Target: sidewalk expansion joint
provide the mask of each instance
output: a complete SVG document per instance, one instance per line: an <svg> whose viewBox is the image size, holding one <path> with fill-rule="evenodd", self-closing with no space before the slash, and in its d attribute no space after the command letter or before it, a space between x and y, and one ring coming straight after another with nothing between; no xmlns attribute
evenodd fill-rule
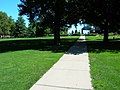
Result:
<svg viewBox="0 0 120 90"><path fill-rule="evenodd" d="M61 70L72 71L89 71L91 70L87 70L77 69L62 69L56 68L52 68L52 70Z"/></svg>
<svg viewBox="0 0 120 90"><path fill-rule="evenodd" d="M79 88L71 87L59 86L51 85L39 84L34 84L40 86L52 87L59 88L68 89L81 90L93 90L91 89L87 89Z"/></svg>

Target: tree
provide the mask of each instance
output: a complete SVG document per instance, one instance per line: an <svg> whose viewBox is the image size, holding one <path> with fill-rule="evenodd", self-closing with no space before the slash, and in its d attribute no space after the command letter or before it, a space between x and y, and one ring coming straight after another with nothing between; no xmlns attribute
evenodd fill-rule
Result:
<svg viewBox="0 0 120 90"><path fill-rule="evenodd" d="M72 29L72 35L74 35L74 31Z"/></svg>
<svg viewBox="0 0 120 90"><path fill-rule="evenodd" d="M36 20L40 21L40 24L41 22L43 26L42 25L42 29L44 27L48 27L52 29L54 32L54 40L56 45L58 45L60 40L60 27L64 26L63 25L63 20L64 14L63 16L64 10L64 6L65 0L21 0L21 4L18 5L20 9L20 11L19 9L20 15L24 15L23 14L28 16L30 21L31 22Z"/></svg>
<svg viewBox="0 0 120 90"><path fill-rule="evenodd" d="M63 35L68 35L68 27L63 26L61 29L60 34Z"/></svg>
<svg viewBox="0 0 120 90"><path fill-rule="evenodd" d="M113 30L118 31L118 29L120 25L120 17L119 19L120 11L120 1L118 0L21 0L21 4L18 5L20 9L20 11L19 9L20 15L26 15L28 16L30 21L39 20L41 24L42 22L43 24L43 26L41 27L48 26L52 29L53 29L54 33L54 37L56 44L58 44L60 39L60 27L67 26L68 24L71 25L73 24L78 25L76 24L82 21L93 25L98 26L102 29L100 30L104 30L104 41L108 41L108 32Z"/></svg>
<svg viewBox="0 0 120 90"><path fill-rule="evenodd" d="M49 27L45 29L45 33L48 37L51 33L52 35L52 31Z"/></svg>
<svg viewBox="0 0 120 90"><path fill-rule="evenodd" d="M30 23L28 26L26 36L29 37L35 37L35 34L36 28L33 23Z"/></svg>
<svg viewBox="0 0 120 90"><path fill-rule="evenodd" d="M43 37L45 33L45 27L40 24L42 23L38 22L35 22L36 32L35 30L36 36L37 37Z"/></svg>
<svg viewBox="0 0 120 90"><path fill-rule="evenodd" d="M12 19L11 15L9 18L10 29L9 32L10 32L10 36L14 36L13 33L15 29L15 23L14 19Z"/></svg>
<svg viewBox="0 0 120 90"><path fill-rule="evenodd" d="M24 21L23 17L20 16L20 18L19 16L15 23L15 29L13 33L14 35L14 37L26 37L27 31L27 29L25 25L25 19Z"/></svg>
<svg viewBox="0 0 120 90"><path fill-rule="evenodd" d="M11 33L14 29L15 23L13 19L11 18L13 17L8 17L6 13L1 11L0 12L0 36L5 37L3 36L10 35L11 35Z"/></svg>
<svg viewBox="0 0 120 90"><path fill-rule="evenodd" d="M120 13L120 5L119 7L120 1L116 0L83 0L85 1L81 0L81 4L82 3L79 7L82 11L82 19L86 22L94 25L100 27L101 30L104 31L104 40L105 42L108 41L108 33L111 31L118 31L120 25L120 21L119 17ZM82 8L84 9L81 9Z"/></svg>

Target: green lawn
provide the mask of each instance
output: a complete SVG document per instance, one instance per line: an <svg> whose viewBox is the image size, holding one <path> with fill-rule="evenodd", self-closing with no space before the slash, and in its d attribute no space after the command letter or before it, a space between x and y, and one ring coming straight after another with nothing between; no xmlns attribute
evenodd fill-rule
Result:
<svg viewBox="0 0 120 90"><path fill-rule="evenodd" d="M86 36L90 38L85 38L89 41L95 41L93 40L98 41L102 41L103 39L103 35L98 35L94 36ZM108 36L109 40L120 40L120 35L117 35L109 34L109 38Z"/></svg>
<svg viewBox="0 0 120 90"><path fill-rule="evenodd" d="M56 49L58 50L54 50L53 39L51 38L44 38L46 39L41 38L37 39L33 38L29 39L14 39L8 40L8 39L0 41L0 90L27 90L43 75L53 64L59 60L59 59L69 48L77 39L79 37L67 37L63 38L62 36L61 42L61 46Z"/></svg>
<svg viewBox="0 0 120 90"><path fill-rule="evenodd" d="M98 35L94 36L86 36L86 40L89 41L95 41L93 40L98 41L102 41L103 37L102 35Z"/></svg>
<svg viewBox="0 0 120 90"><path fill-rule="evenodd" d="M55 37L51 36L45 36L43 37L31 38L3 38L5 39L0 38L0 41L11 41L14 40L12 41L17 40L34 40L47 39L53 39ZM59 38L64 39L68 39L73 38L71 39L75 38L75 39L79 37L80 36L62 36Z"/></svg>
<svg viewBox="0 0 120 90"><path fill-rule="evenodd" d="M109 43L103 43L102 40L102 36L98 37L100 36L87 36L88 51L89 53L91 68L92 81L94 89L97 90L120 90L120 41L113 40L108 42ZM110 38L112 37L111 35Z"/></svg>

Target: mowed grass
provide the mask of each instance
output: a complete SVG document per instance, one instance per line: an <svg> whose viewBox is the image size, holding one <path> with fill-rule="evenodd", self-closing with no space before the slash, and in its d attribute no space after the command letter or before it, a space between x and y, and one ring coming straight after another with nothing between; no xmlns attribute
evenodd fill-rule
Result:
<svg viewBox="0 0 120 90"><path fill-rule="evenodd" d="M91 69L92 83L95 90L120 90L120 41L113 40L108 42L109 43L104 43L103 44L102 39L101 37L103 36L97 37L99 36L88 36L86 37L87 39L88 49L90 60ZM99 41L98 39L99 37Z"/></svg>
<svg viewBox="0 0 120 90"><path fill-rule="evenodd" d="M53 53L49 51L45 51L29 50L25 50L23 51L19 51L4 53L0 54L0 90L27 90L43 75L56 61L57 63L57 60L64 54L62 53Z"/></svg>
<svg viewBox="0 0 120 90"><path fill-rule="evenodd" d="M55 38L52 36L45 36L43 37L31 38L3 38L5 39L1 38L0 37L0 41L12 41L19 40L17 41L22 40L35 40L46 39L50 39L50 40ZM69 38L75 39L79 37L80 36L62 36L59 38L64 39L71 39Z"/></svg>
<svg viewBox="0 0 120 90"><path fill-rule="evenodd" d="M18 40L14 39L10 40L4 40L0 41L0 78L0 90L28 90L38 79L42 77L45 72L49 70L49 68L53 66L59 59L69 48L70 46L74 44L74 42L79 38L77 37L66 37L61 39L61 45L56 52L56 50L54 50L53 39L48 38L44 39L32 39Z"/></svg>

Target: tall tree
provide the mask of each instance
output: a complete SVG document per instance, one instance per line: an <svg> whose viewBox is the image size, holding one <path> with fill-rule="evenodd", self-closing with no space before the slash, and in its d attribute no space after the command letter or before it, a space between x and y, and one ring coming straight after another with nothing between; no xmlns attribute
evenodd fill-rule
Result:
<svg viewBox="0 0 120 90"><path fill-rule="evenodd" d="M56 43L59 43L60 35L60 27L61 27L65 26L69 24L70 25L75 24L76 26L78 22L83 21L89 24L94 24L92 25L98 26L102 29L100 30L104 30L104 41L108 41L108 32L113 30L118 30L118 29L120 25L120 17L119 19L120 13L120 1L118 0L21 0L21 4L18 5L20 9L20 11L19 9L21 15L27 15L30 19L30 21L39 20L42 24L43 22L43 27L46 26L48 26L53 29L54 33L54 38Z"/></svg>
<svg viewBox="0 0 120 90"><path fill-rule="evenodd" d="M82 19L86 21L84 22L90 23L91 25L91 23L96 26L99 26L101 29L102 30L104 31L104 40L105 42L108 41L108 33L111 31L118 31L118 30L120 26L120 17L119 19L120 13L120 1L118 0L80 0L82 4L78 7L82 10L81 16L82 14Z"/></svg>
<svg viewBox="0 0 120 90"><path fill-rule="evenodd" d="M20 18L19 16L15 23L14 37L25 37L27 32L27 29L25 25L25 21L21 15Z"/></svg>
<svg viewBox="0 0 120 90"><path fill-rule="evenodd" d="M12 18L13 17L8 17L8 15L4 12L0 11L0 35L4 36L7 35L11 35L11 31L15 30L14 29L15 22L14 21Z"/></svg>
<svg viewBox="0 0 120 90"><path fill-rule="evenodd" d="M12 19L11 15L9 18L10 30L9 30L10 32L10 36L14 36L13 33L15 29L15 23L14 19Z"/></svg>
<svg viewBox="0 0 120 90"><path fill-rule="evenodd" d="M30 21L38 20L40 21L40 25L42 25L42 27L46 27L46 26L52 29L53 29L54 33L54 36L55 44L59 44L60 38L60 28L62 25L62 23L64 15L63 16L64 10L64 6L65 0L21 0L21 4L19 4L20 11L20 15L23 15L24 14L28 16Z"/></svg>
<svg viewBox="0 0 120 90"><path fill-rule="evenodd" d="M33 23L30 23L28 26L26 36L29 37L35 37L35 34L36 28Z"/></svg>

